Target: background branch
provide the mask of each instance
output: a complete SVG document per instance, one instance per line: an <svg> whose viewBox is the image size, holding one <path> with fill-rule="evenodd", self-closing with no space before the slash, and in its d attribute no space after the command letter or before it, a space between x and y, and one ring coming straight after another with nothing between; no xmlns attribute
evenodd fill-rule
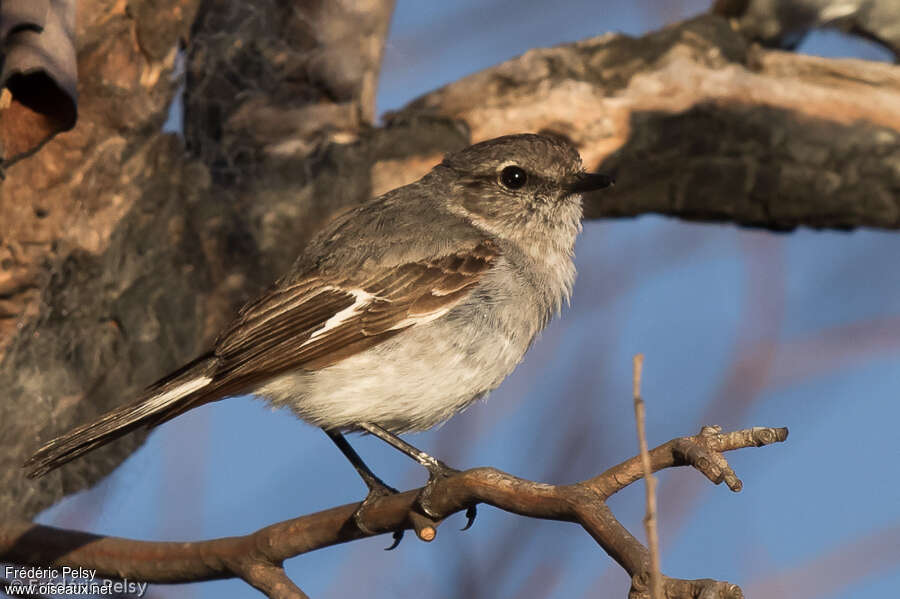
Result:
<svg viewBox="0 0 900 599"><path fill-rule="evenodd" d="M657 522L657 502L656 491L657 481L653 474L646 435L646 412L645 403L641 396L641 385L644 355L638 353L633 359L633 399L640 456L646 490L646 510L644 522L650 556L651 567L650 572L650 595L652 599L664 599L659 540Z"/></svg>
<svg viewBox="0 0 900 599"><path fill-rule="evenodd" d="M856 60L834 60L764 49L750 44L723 19L706 15L639 38L609 34L570 45L536 50L456 82L416 100L394 117L402 120L423 114L447 116L467 123L476 141L515 130L554 131L570 136L581 148L586 164L616 175L616 194L588 199L588 217L634 216L653 212L692 220L732 222L778 230L800 226L842 228L862 226L889 228L900 227L900 199L893 191L900 183L895 165L900 158L900 66Z"/></svg>

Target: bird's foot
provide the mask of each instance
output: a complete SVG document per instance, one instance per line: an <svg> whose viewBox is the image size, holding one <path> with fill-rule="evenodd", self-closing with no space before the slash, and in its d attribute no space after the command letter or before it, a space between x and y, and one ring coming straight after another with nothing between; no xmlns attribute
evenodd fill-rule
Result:
<svg viewBox="0 0 900 599"><path fill-rule="evenodd" d="M460 471L448 466L439 460L428 455L428 463L422 463L429 470L429 480L423 488L418 497L418 503L423 512L430 518L434 520L439 520L441 516L432 506L432 497L435 485L441 480L455 475L460 473ZM461 530L468 530L473 524L477 515L477 507L473 505L468 507L466 511L467 523Z"/></svg>
<svg viewBox="0 0 900 599"><path fill-rule="evenodd" d="M365 512L374 505L381 499L398 493L397 490L376 479L366 481L369 487L369 491L366 497L354 512L352 517L355 525L360 531L369 536L373 536L377 533L368 527L365 522ZM393 532L393 544L385 549L391 550L398 546L403 537L403 530L400 529Z"/></svg>

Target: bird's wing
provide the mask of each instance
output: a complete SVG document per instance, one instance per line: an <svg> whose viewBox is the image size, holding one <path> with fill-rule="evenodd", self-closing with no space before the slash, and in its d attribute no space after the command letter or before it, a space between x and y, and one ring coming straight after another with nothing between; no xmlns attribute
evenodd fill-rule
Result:
<svg viewBox="0 0 900 599"><path fill-rule="evenodd" d="M350 276L341 280L314 274L289 284L282 284L242 310L235 322L219 337L214 351L218 364L214 378L219 388L247 387L294 368L313 370L328 366L377 344L410 327L440 317L464 299L500 256L499 248L492 240L484 239L478 243L445 256L402 264L366 277Z"/></svg>
<svg viewBox="0 0 900 599"><path fill-rule="evenodd" d="M153 427L201 404L246 391L278 374L297 368L312 370L322 368L375 345L412 326L440 317L464 299L500 258L499 248L490 240L484 239L455 252L431 259L411 261L365 276L348 276L340 280L321 274L312 274L294 281L285 281L242 310L236 320L219 338L213 350L151 386L137 401L114 410L45 444L26 463L30 477L37 477L140 426Z"/></svg>

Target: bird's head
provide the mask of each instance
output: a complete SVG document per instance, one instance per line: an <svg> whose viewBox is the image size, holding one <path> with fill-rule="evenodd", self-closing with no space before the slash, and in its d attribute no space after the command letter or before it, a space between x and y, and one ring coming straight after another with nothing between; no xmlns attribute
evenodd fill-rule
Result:
<svg viewBox="0 0 900 599"><path fill-rule="evenodd" d="M450 199L452 208L468 217L479 226L501 237L519 237L554 231L560 227L577 229L581 214L581 193L609 187L613 180L605 175L585 173L578 150L566 139L534 134L518 134L487 140L447 156L436 170L443 171L442 176L452 191Z"/></svg>

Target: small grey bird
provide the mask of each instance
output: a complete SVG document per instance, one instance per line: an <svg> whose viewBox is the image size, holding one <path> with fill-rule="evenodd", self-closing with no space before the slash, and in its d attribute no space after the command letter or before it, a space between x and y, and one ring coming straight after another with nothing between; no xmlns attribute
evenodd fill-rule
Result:
<svg viewBox="0 0 900 599"><path fill-rule="evenodd" d="M259 299L245 306L210 351L148 388L136 402L112 411L45 444L25 463L29 476L37 477L140 426L155 426L195 407L233 395L252 394L266 399L274 406L290 408L302 419L325 430L362 476L370 491L359 512L381 494L394 492L371 472L342 435L354 430L377 435L429 469L429 484L452 469L403 441L396 434L428 429L444 421L496 388L515 368L537 334L570 296L575 276L573 249L582 213L581 193L610 186L610 177L585 173L577 150L566 140L524 133L481 142L453 154L418 181L375 198L331 222L310 243L291 270ZM419 504L431 516L426 495Z"/></svg>

